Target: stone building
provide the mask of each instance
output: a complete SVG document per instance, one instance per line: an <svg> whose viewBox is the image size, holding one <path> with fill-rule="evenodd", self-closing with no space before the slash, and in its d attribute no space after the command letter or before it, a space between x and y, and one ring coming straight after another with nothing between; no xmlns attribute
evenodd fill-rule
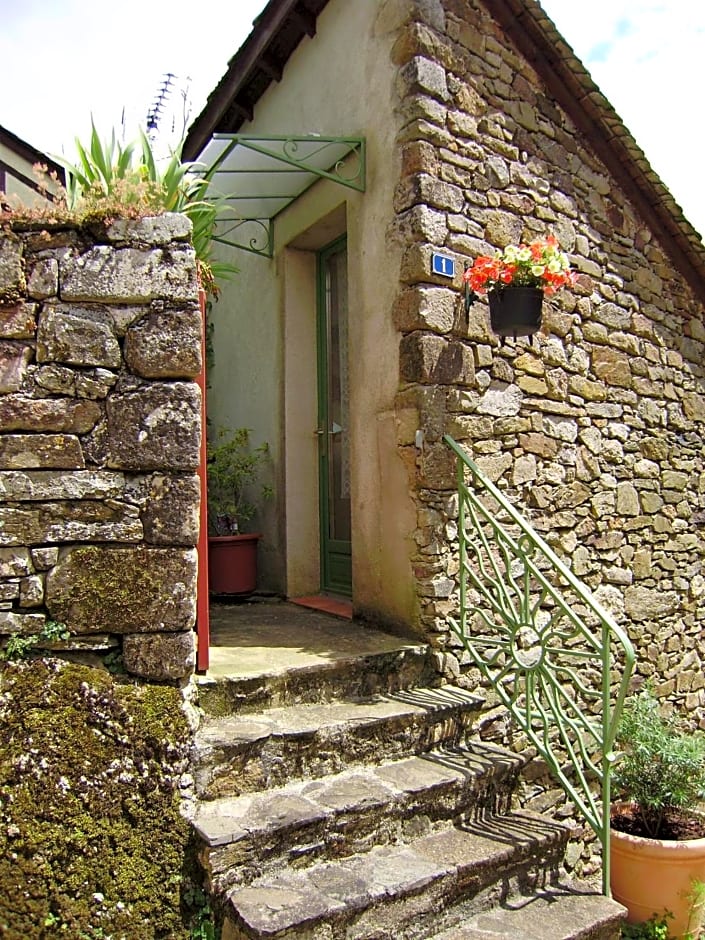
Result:
<svg viewBox="0 0 705 940"><path fill-rule="evenodd" d="M222 229L223 252L241 268L213 310L215 359L209 409L214 426L251 427L258 441L268 440L276 469L275 500L262 511L262 587L291 597L329 591L351 596L354 611L383 623L405 625L430 638L448 675L458 675L445 618L456 608L454 459L441 437L448 433L463 446L636 638L641 675L657 674L660 689L699 709L704 703L700 637L705 618L705 470L702 441L705 418L705 248L629 133L535 0L271 0L190 131L185 154L216 168L215 187L231 199L230 221ZM576 286L549 298L538 336L502 342L490 329L484 299L464 312L461 271L475 256L551 232L579 272ZM453 260L451 275L433 272L433 255Z"/></svg>

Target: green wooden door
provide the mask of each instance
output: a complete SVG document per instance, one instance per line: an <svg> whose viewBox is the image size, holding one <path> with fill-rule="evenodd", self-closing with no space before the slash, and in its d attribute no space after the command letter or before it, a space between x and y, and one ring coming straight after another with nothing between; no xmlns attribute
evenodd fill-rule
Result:
<svg viewBox="0 0 705 940"><path fill-rule="evenodd" d="M346 238L342 237L320 252L318 258L318 382L319 416L318 422L321 559L321 587L323 591L352 596L349 404L347 254Z"/></svg>

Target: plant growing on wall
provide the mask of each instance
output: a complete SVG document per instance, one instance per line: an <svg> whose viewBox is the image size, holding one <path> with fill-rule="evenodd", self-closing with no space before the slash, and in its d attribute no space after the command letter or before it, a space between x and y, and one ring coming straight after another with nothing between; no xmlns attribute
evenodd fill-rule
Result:
<svg viewBox="0 0 705 940"><path fill-rule="evenodd" d="M146 134L140 129L137 139L128 143L119 142L114 131L103 141L93 123L88 143L75 139L77 158L75 163L58 156L54 157L66 170L66 187L56 179L44 180L44 192L52 197L28 208L6 197L0 199L3 206L0 221L16 218L52 223L70 221L85 224L108 222L116 218L138 219L167 212L187 214L192 223L192 240L204 289L217 297L217 281L237 272L236 266L213 259L213 236L223 199L209 191L211 179L198 164L181 160L181 145L164 161L159 161ZM39 178L45 171L38 167Z"/></svg>

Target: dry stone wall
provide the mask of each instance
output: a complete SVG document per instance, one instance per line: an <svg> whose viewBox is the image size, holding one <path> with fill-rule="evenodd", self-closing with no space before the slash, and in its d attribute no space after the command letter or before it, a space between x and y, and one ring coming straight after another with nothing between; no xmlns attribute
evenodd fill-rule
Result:
<svg viewBox="0 0 705 940"><path fill-rule="evenodd" d="M0 641L12 634L36 635L43 646L48 622L64 624L72 638L55 646L100 651L120 649L128 672L156 680L181 679L193 670L199 493L198 467L201 432L200 393L194 379L201 369L201 331L195 256L190 244L190 223L184 216L169 216L114 223L97 237L72 227L49 231L16 226L0 235Z"/></svg>
<svg viewBox="0 0 705 940"><path fill-rule="evenodd" d="M401 25L393 53L398 70L398 139L401 156L392 234L403 246L399 292L393 315L400 334L400 390L397 401L400 452L407 465L418 507L413 564L421 624L438 651L438 661L448 676L462 682L466 664L446 625L446 616L457 609L457 558L454 459L441 440L449 432L532 521L536 528L627 628L638 649L638 676L653 679L658 693L684 705L705 725L702 631L705 627L705 457L705 326L702 303L675 270L654 233L645 226L563 112L550 100L533 68L514 51L480 0L426 0L408 4L409 19ZM490 331L486 301L476 302L465 316L460 279L466 259L551 232L556 236L579 273L577 285L546 300L543 329L535 338L503 342ZM455 282L430 273L434 249L456 258ZM424 429L424 448L415 447L415 429Z"/></svg>

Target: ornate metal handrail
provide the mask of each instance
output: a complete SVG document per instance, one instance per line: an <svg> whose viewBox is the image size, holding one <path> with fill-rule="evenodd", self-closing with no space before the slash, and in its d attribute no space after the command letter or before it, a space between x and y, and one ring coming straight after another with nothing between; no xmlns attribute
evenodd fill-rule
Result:
<svg viewBox="0 0 705 940"><path fill-rule="evenodd" d="M449 621L479 670L595 832L602 847L603 891L609 896L610 779L616 730L634 662L634 650L626 633L498 489L450 436L444 440L458 458L460 577L460 621Z"/></svg>

